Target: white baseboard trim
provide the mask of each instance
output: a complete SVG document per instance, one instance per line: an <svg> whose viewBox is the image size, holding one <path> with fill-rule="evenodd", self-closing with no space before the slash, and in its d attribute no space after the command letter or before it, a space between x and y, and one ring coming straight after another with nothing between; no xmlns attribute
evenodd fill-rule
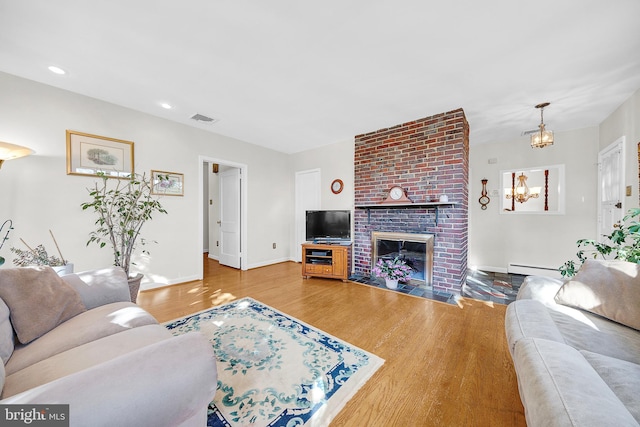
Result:
<svg viewBox="0 0 640 427"><path fill-rule="evenodd" d="M195 275L191 276L187 276L170 280L165 283L157 282L142 282L140 286L140 291L154 289L172 285L185 283L187 282L199 280L198 276Z"/></svg>
<svg viewBox="0 0 640 427"><path fill-rule="evenodd" d="M275 264L281 263L283 262L294 261L293 258L285 257L282 258L258 263L255 263L248 265L248 269L250 269L262 267Z"/></svg>
<svg viewBox="0 0 640 427"><path fill-rule="evenodd" d="M487 272L502 273L506 274L508 273L507 269L502 267L486 266L477 266L472 269L474 270L483 271Z"/></svg>
<svg viewBox="0 0 640 427"><path fill-rule="evenodd" d="M526 275L530 275L547 276L555 278L560 278L562 277L557 267L556 268L548 267L534 266L525 264L517 263L509 263L508 269L508 273Z"/></svg>

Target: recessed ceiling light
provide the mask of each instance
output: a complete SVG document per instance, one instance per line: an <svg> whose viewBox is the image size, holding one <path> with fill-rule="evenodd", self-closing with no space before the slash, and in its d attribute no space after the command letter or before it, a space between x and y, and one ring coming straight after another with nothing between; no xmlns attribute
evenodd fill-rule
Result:
<svg viewBox="0 0 640 427"><path fill-rule="evenodd" d="M171 105L167 103L163 103L159 104L164 108L167 109L171 109L173 108L172 105Z"/></svg>
<svg viewBox="0 0 640 427"><path fill-rule="evenodd" d="M66 74L65 70L62 69L58 67L54 66L49 66L48 69L52 72L57 74L62 75Z"/></svg>

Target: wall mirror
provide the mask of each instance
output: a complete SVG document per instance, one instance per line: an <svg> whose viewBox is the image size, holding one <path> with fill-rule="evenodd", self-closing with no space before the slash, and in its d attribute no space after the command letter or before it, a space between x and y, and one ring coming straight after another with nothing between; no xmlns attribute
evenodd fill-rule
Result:
<svg viewBox="0 0 640 427"><path fill-rule="evenodd" d="M565 214L564 164L538 167L508 170L501 171L502 194L501 199L501 213L510 214Z"/></svg>

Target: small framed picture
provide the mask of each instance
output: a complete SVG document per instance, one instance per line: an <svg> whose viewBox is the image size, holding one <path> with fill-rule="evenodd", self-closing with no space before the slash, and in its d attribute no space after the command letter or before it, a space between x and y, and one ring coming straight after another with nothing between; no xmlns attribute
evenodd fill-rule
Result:
<svg viewBox="0 0 640 427"><path fill-rule="evenodd" d="M184 175L180 173L162 171L152 170L151 173L152 189L151 193L157 195L180 196L184 196Z"/></svg>
<svg viewBox="0 0 640 427"><path fill-rule="evenodd" d="M127 178L134 174L134 142L122 140L68 130L66 134L67 146L67 174L74 175L96 176L101 173L109 177L122 178Z"/></svg>

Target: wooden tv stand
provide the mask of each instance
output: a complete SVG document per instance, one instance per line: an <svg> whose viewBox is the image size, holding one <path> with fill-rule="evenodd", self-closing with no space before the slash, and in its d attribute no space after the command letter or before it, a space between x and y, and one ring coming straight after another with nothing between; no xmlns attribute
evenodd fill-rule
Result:
<svg viewBox="0 0 640 427"><path fill-rule="evenodd" d="M340 279L346 282L348 279L351 261L351 242L347 245L333 244L322 244L306 243L302 245L302 276L306 279L312 276Z"/></svg>

